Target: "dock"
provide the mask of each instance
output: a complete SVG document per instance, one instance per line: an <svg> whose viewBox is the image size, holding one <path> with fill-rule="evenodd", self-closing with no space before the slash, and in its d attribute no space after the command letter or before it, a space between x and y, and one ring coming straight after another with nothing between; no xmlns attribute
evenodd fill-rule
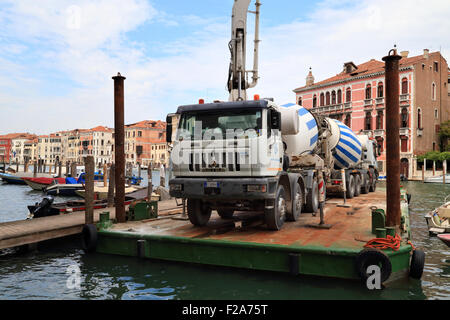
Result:
<svg viewBox="0 0 450 320"><path fill-rule="evenodd" d="M280 231L269 231L265 226L262 218L247 212L236 213L231 221L222 219L214 211L209 223L203 227L193 226L189 221L170 218L120 223L99 230L96 251L102 253L180 262L286 273L352 279L359 279L355 266L355 259L368 241L376 237L372 232L372 214L371 207L383 208L386 203L386 191L380 188L375 192L347 200L348 207L339 206L344 199L330 199L325 208L325 222L332 227L327 229L313 227L319 223L319 217L304 212L297 222L286 222ZM403 240L399 251L389 249L384 251L392 263L392 279L408 272L411 248L406 240L410 234L406 231L402 235ZM406 200L402 200L402 211L405 223L409 224L408 205Z"/></svg>
<svg viewBox="0 0 450 320"><path fill-rule="evenodd" d="M74 235L81 234L85 221L85 212L81 211L72 213L20 221L0 223L0 250L34 244L43 241L61 238ZM162 216L181 213L182 207L178 206L175 200L158 201L158 215ZM94 222L99 222L100 213L109 212L111 219L115 219L115 207L94 210Z"/></svg>

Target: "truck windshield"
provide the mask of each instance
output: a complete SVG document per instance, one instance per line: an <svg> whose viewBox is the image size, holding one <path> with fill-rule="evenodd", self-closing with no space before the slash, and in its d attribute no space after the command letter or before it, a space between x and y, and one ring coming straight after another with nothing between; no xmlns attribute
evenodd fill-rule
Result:
<svg viewBox="0 0 450 320"><path fill-rule="evenodd" d="M190 112L182 114L180 121L179 132L179 137L188 138L189 135L192 140L205 139L206 135L225 138L229 137L229 134L234 134L239 136L245 133L247 135L259 135L262 128L262 110L228 110L220 112L216 111L212 112ZM199 135L201 132L201 138Z"/></svg>

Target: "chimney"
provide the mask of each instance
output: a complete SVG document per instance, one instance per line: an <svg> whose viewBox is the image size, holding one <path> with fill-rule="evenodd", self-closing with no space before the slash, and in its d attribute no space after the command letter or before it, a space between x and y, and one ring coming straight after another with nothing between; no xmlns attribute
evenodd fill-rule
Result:
<svg viewBox="0 0 450 320"><path fill-rule="evenodd" d="M424 54L423 55L425 59L428 59L429 55L429 49L424 49Z"/></svg>
<svg viewBox="0 0 450 320"><path fill-rule="evenodd" d="M409 51L401 51L400 55L401 55L402 58L407 58L409 54Z"/></svg>
<svg viewBox="0 0 450 320"><path fill-rule="evenodd" d="M313 75L312 74L312 70L310 66L310 70L308 75L306 79L306 86L312 86L314 84L314 80L315 80Z"/></svg>

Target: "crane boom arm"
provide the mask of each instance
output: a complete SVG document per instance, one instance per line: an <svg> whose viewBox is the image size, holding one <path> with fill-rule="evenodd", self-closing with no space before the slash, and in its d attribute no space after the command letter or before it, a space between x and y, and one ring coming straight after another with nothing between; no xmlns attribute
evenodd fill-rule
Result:
<svg viewBox="0 0 450 320"><path fill-rule="evenodd" d="M253 70L249 71L253 73L252 82L248 83L247 79L246 62L246 46L247 24L247 16L248 10L251 0L235 0L232 13L232 29L231 40L229 46L231 54L228 82L228 90L230 93L229 101L235 101L246 100L246 89L254 87L256 85L258 78L258 59L259 29L259 13L260 1L256 0L256 11L254 12L256 16L255 21L255 37L254 60Z"/></svg>

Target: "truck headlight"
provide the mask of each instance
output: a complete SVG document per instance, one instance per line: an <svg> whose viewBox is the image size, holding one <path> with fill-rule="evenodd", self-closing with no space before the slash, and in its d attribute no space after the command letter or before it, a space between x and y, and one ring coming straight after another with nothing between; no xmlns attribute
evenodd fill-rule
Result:
<svg viewBox="0 0 450 320"><path fill-rule="evenodd" d="M173 191L182 191L183 189L183 185L181 184L171 184L170 186L170 190Z"/></svg>
<svg viewBox="0 0 450 320"><path fill-rule="evenodd" d="M267 190L267 186L264 184L260 185L247 185L247 192L260 192L265 193Z"/></svg>

